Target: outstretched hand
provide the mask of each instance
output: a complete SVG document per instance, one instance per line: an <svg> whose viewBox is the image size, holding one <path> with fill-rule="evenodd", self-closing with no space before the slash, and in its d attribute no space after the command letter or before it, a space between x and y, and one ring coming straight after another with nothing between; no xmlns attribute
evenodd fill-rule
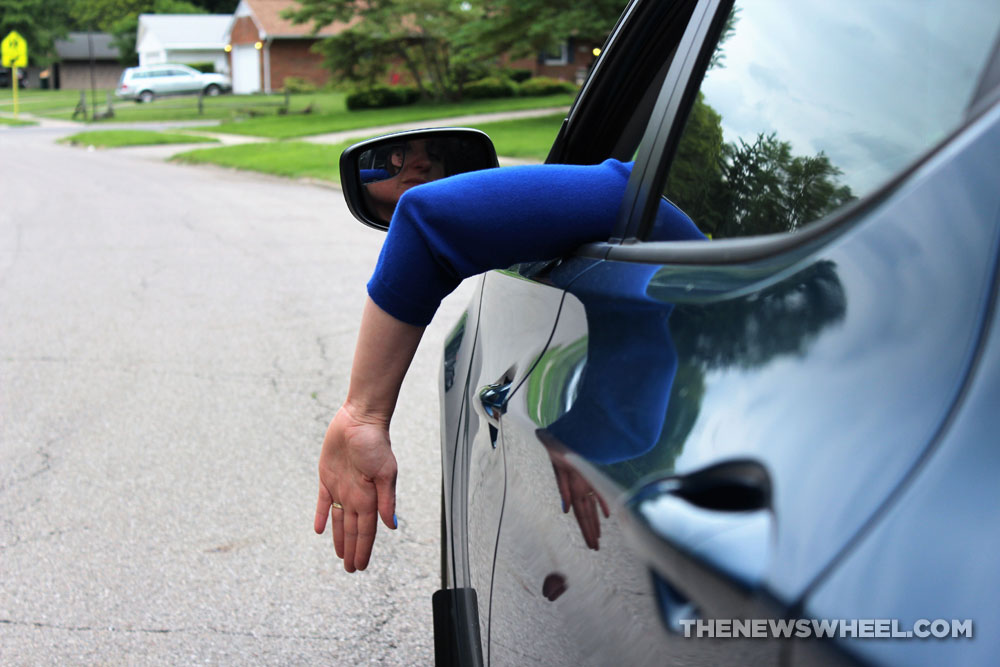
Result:
<svg viewBox="0 0 1000 667"><path fill-rule="evenodd" d="M319 534L324 533L328 515L331 519L334 545L337 556L342 559L346 572L364 570L369 563L377 528L377 514L390 529L396 529L395 506L395 486L397 474L397 464L391 449L387 423L367 422L358 418L346 403L334 417L327 430L319 461L319 492L313 529Z"/></svg>

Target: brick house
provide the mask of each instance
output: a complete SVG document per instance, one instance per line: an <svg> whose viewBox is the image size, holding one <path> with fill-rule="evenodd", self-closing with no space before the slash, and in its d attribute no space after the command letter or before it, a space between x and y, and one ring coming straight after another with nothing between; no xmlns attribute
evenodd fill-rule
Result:
<svg viewBox="0 0 1000 667"><path fill-rule="evenodd" d="M535 58L524 58L509 62L508 66L517 69L528 69L532 71L534 76L542 76L551 77L573 82L579 85L583 83L597 57L594 53L594 49L602 45L575 39L571 37L563 42L552 52L539 53Z"/></svg>
<svg viewBox="0 0 1000 667"><path fill-rule="evenodd" d="M330 75L322 66L322 56L309 50L320 38L337 35L347 24L335 23L325 27L315 36L311 35L312 23L296 25L280 16L283 10L299 6L295 0L241 0L232 18L227 34L231 73L234 93L270 92L282 89L286 77L300 77L318 85L326 84Z"/></svg>

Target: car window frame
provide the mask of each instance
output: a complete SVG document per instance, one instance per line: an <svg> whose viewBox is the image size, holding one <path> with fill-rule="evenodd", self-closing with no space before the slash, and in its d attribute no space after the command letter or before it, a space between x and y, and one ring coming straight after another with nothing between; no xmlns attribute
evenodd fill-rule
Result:
<svg viewBox="0 0 1000 667"><path fill-rule="evenodd" d="M762 262L785 256L783 263L791 263L849 230L867 212L876 208L901 185L941 150L1000 102L1000 31L979 76L979 82L967 106L965 119L938 142L932 145L905 168L870 193L792 232L699 242L647 240L662 198L662 191L688 117L714 49L735 0L705 0L693 14L686 31L697 34L686 54L677 54L662 86L623 199L615 234L606 242L588 244L579 248L575 255L589 258L645 263L691 265L723 265ZM705 9L699 20L699 8Z"/></svg>

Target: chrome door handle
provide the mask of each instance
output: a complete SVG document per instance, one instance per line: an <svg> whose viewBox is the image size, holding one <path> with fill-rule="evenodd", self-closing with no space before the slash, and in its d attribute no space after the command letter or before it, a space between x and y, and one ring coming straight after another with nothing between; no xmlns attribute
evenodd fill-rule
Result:
<svg viewBox="0 0 1000 667"><path fill-rule="evenodd" d="M495 426L499 425L499 417L506 412L506 401L511 388L512 383L508 381L482 386L478 392L479 400L484 412L486 419Z"/></svg>

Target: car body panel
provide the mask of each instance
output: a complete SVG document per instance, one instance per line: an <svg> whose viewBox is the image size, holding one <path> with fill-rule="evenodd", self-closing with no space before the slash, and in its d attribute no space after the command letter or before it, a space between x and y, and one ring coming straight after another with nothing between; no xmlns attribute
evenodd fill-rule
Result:
<svg viewBox="0 0 1000 667"><path fill-rule="evenodd" d="M900 539L895 558L920 549L919 516L899 517L895 497L901 492L922 508L945 502L945 480L921 472L967 391L992 303L1000 232L1000 106L994 102L880 189L795 234L718 242L593 244L540 274L520 269L489 275L481 303L475 353L490 362L466 388L464 425L446 410L448 428L466 428L470 499L477 484L502 498L498 530L492 513L487 520L495 554L488 573L468 577L480 595L483 653L487 664L760 664L868 661L911 664L920 648L879 642L841 652L819 641L795 648L780 641L681 639L679 624L701 618L779 618L800 615L907 618L908 603L941 595L958 619L962 600L977 595L956 572L950 593L935 583L904 594L908 583L882 566L883 585L865 586L886 540ZM520 372L497 416L498 430L485 436L477 390L504 375L504 367ZM647 201L662 190L663 157L636 165L626 201ZM662 146L679 107L662 94L645 140ZM582 140L570 123L552 153L580 154ZM943 517L938 525L941 560L957 556ZM993 423L982 406L965 427L984 436ZM990 504L981 484L962 521ZM643 206L618 221L622 229L639 230ZM705 21L722 3L706 0L691 15ZM928 578L934 564L922 561L905 571ZM985 649L966 647L964 654L982 664ZM530 315L518 312L525 292L532 292ZM933 655L950 663L945 641ZM973 541L971 524L954 534Z"/></svg>

